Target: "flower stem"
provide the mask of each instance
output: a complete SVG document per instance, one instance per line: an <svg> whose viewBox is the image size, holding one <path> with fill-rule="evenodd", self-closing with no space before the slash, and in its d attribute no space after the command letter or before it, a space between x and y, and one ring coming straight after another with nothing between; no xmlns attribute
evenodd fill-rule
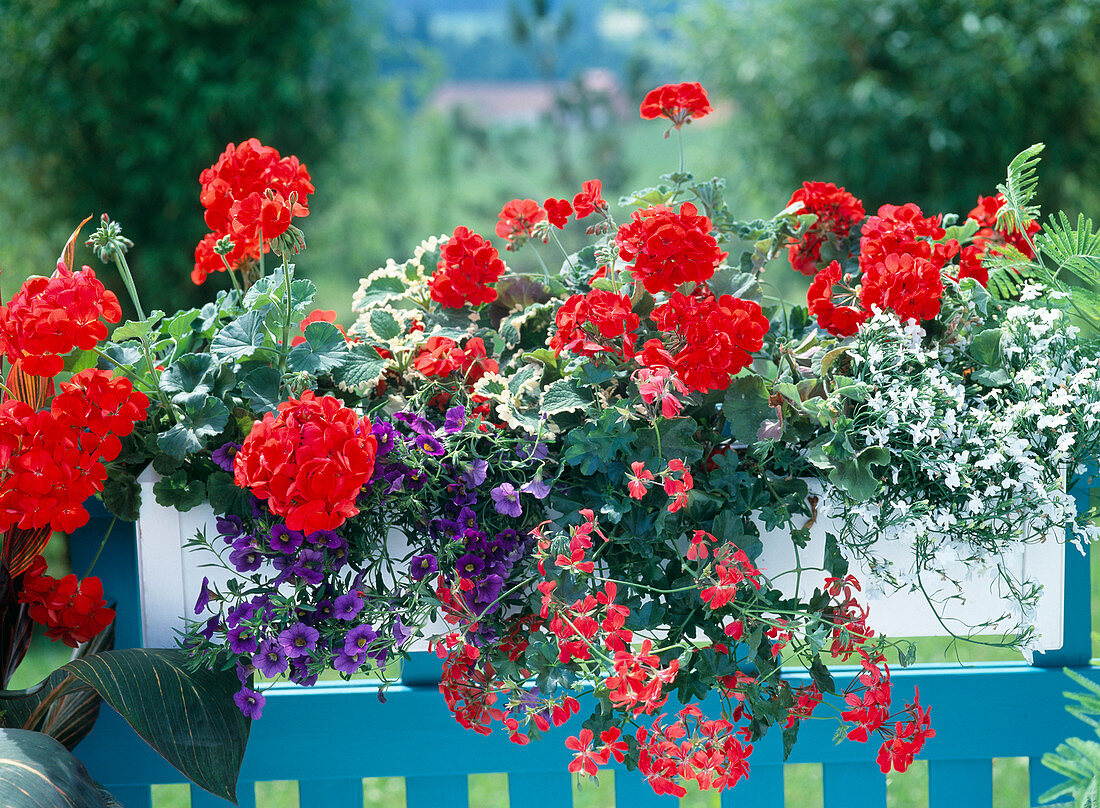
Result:
<svg viewBox="0 0 1100 808"><path fill-rule="evenodd" d="M114 260L133 304L139 321L143 321L146 319L130 269L122 251L116 246L114 249Z"/></svg>
<svg viewBox="0 0 1100 808"><path fill-rule="evenodd" d="M90 575L103 550L108 539L117 521L117 517L114 517L109 525L107 530L105 533L97 551L83 577L86 578Z"/></svg>

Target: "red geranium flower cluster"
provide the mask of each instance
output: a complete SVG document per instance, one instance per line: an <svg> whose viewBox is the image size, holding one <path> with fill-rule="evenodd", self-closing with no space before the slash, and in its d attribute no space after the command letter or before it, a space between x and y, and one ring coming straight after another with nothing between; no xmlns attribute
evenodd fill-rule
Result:
<svg viewBox="0 0 1100 808"><path fill-rule="evenodd" d="M913 762L915 756L922 748L927 739L936 736L930 724L930 710L921 708L919 701L919 691L916 690L913 702L906 705L905 712L911 720L896 723L893 736L889 738L881 745L877 760L883 773L889 772L891 768L898 772L905 772Z"/></svg>
<svg viewBox="0 0 1100 808"><path fill-rule="evenodd" d="M9 399L0 405L0 461L4 470L0 479L0 533L14 526L27 530L49 526L54 530L71 532L87 523L89 515L82 505L88 498L102 490L106 475L103 463L113 461L121 452L119 437L129 435L137 422L144 420L149 401L145 395L134 390L128 379L112 377L108 371L88 369L73 376L53 399L49 410L37 411L21 401Z"/></svg>
<svg viewBox="0 0 1100 808"><path fill-rule="evenodd" d="M602 197L602 184L600 180L595 179L582 182L582 191L574 196L573 206L577 219L583 219L595 212L607 210L608 204ZM559 205L560 210L564 209Z"/></svg>
<svg viewBox="0 0 1100 808"><path fill-rule="evenodd" d="M678 213L664 205L660 205L635 211L630 222L620 227L616 239L621 260L634 263L630 271L636 282L640 283L652 294L662 291L672 293L681 285L687 283L703 283L713 275L717 267L728 254L720 250L714 237L710 235L712 224L708 217L699 215L695 206L690 203L683 203Z"/></svg>
<svg viewBox="0 0 1100 808"><path fill-rule="evenodd" d="M860 326L868 317L868 313L860 306L857 291L852 288L847 277L843 275L840 264L834 260L830 265L816 275L808 291L807 297L810 314L817 318L818 325L834 336L846 337L854 335ZM850 304L836 305L840 297L846 298Z"/></svg>
<svg viewBox="0 0 1100 808"><path fill-rule="evenodd" d="M116 323L121 319L121 307L115 294L105 289L91 268L86 266L74 273L59 261L56 272L49 278L29 277L7 306L0 306L0 349L14 365L31 375L51 377L60 373L64 365L63 357L75 348L90 350L108 335L105 322Z"/></svg>
<svg viewBox="0 0 1100 808"><path fill-rule="evenodd" d="M513 199L505 204L499 214L499 220L496 226L496 232L498 236L507 240L508 244L506 249L512 250L518 249L526 238L532 236L534 225L547 218L547 211L530 199Z"/></svg>
<svg viewBox="0 0 1100 808"><path fill-rule="evenodd" d="M745 552L731 543L726 543L714 551L715 563L713 571L708 577L708 585L700 591L700 597L713 611L722 608L735 600L739 588L746 582L757 590L761 588L760 577L762 572L756 568ZM687 555L690 561L693 553L704 556L709 545L716 541L714 536L701 531L696 531Z"/></svg>
<svg viewBox="0 0 1100 808"><path fill-rule="evenodd" d="M930 260L905 253L891 253L879 262L864 269L860 298L865 310L893 310L903 322L912 319L918 322L934 318L939 312L943 288L940 267Z"/></svg>
<svg viewBox="0 0 1100 808"><path fill-rule="evenodd" d="M979 225L979 229L973 238L972 243L961 250L959 278L973 277L984 286L988 281L988 269L984 266L983 259L988 255L1001 253L1000 247L1007 245L1013 247L1028 258L1034 258L1034 252L1027 238L1039 232L1040 226L1036 220L1029 220L1026 225L1026 235L1016 230L1008 231L998 230L996 226L997 216L1005 201L1001 193L994 196L979 196L977 206L969 212L968 218L976 221Z"/></svg>
<svg viewBox="0 0 1100 808"><path fill-rule="evenodd" d="M642 714L652 714L666 703L668 695L664 693L664 686L670 684L679 672L679 661L673 658L667 666L662 665L659 657L651 653L652 643L646 638L637 652L625 647L617 651L614 658L612 675L603 680L609 692L609 699L616 708L631 712L635 716Z"/></svg>
<svg viewBox="0 0 1100 808"><path fill-rule="evenodd" d="M662 723L663 716L654 721L650 728L639 727L635 736L640 750L638 767L656 794L671 794L678 797L686 796L686 789L677 781L695 781L701 790L730 788L749 773L747 760L754 746L745 744L736 736L748 733L726 719L708 720L698 706L693 704L677 712L677 721Z"/></svg>
<svg viewBox="0 0 1100 808"><path fill-rule="evenodd" d="M234 460L234 477L238 487L250 489L260 499L267 500L271 511L285 518L288 529L310 533L323 529L334 530L359 512L354 501L374 471L377 442L371 431L371 424L330 396L318 397L311 391L305 391L300 398L281 403L277 415L268 412L263 420L255 422Z"/></svg>
<svg viewBox="0 0 1100 808"><path fill-rule="evenodd" d="M566 350L576 354L591 357L601 353L610 353L620 358L633 356L635 332L640 322L638 315L632 312L630 298L607 290L594 289L583 295L573 295L560 307L556 315L557 330L549 343L556 355Z"/></svg>
<svg viewBox="0 0 1100 808"><path fill-rule="evenodd" d="M487 373L495 373L500 369L496 360L488 358L483 340L479 337L468 338L463 348L450 338L440 336L431 336L414 361L414 368L426 376L445 377L460 371L467 386L471 386L479 380Z"/></svg>
<svg viewBox="0 0 1100 808"><path fill-rule="evenodd" d="M257 258L261 250L267 251L270 240L286 231L293 216L308 216L308 197L314 190L308 171L296 156L281 157L276 149L262 145L259 140L252 138L237 145L230 143L215 164L200 173L200 201L205 210L204 219L211 231L196 248L192 281L197 284L203 283L210 272L226 270L225 263L213 250L215 242L226 236L232 236L234 248L226 257L231 267L235 267L246 258Z"/></svg>
<svg viewBox="0 0 1100 808"><path fill-rule="evenodd" d="M658 328L673 335L670 340L674 354L658 339L647 340L639 356L642 364L649 368L668 367L689 389L699 392L728 389L731 377L752 362L751 354L761 349L769 324L759 304L725 295L688 296L676 291L667 302L655 308L650 317Z"/></svg>
<svg viewBox="0 0 1100 808"><path fill-rule="evenodd" d="M849 237L852 227L864 218L865 211L860 200L843 188L831 183L806 181L791 197L788 206L799 202L803 203L802 212L816 214L818 220L805 232L800 240L791 242L788 248L788 257L793 268L806 275L814 275L820 267L822 246L828 241L835 243L843 241Z"/></svg>
<svg viewBox="0 0 1100 808"><path fill-rule="evenodd" d="M431 298L446 308L462 308L468 305L477 306L497 300L497 291L493 286L505 271L505 266L496 249L487 240L463 226L459 226L441 248L441 258L429 283Z"/></svg>
<svg viewBox="0 0 1100 808"><path fill-rule="evenodd" d="M669 120L676 130L693 119L701 118L713 111L705 89L697 81L663 85L648 92L640 105L640 114L643 119L649 120L663 117Z"/></svg>
<svg viewBox="0 0 1100 808"><path fill-rule="evenodd" d="M58 580L45 574L46 563L42 556L37 556L23 576L23 587L18 601L29 605L28 614L33 621L45 627L48 639L61 641L74 648L96 636L112 622L115 616L115 609L107 608L100 579L91 575L79 582L73 573Z"/></svg>

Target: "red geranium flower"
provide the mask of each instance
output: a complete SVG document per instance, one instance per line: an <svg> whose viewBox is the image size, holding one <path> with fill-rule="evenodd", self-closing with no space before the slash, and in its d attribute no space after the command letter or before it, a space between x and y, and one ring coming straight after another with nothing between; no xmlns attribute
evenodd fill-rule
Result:
<svg viewBox="0 0 1100 808"><path fill-rule="evenodd" d="M836 305L834 298L836 287L840 287L854 303L859 303L856 293L846 282L839 263L834 260L830 265L816 275L808 291L807 297L809 313L817 319L819 326L835 336L848 337L857 333L859 327L869 316L868 312L856 305Z"/></svg>
<svg viewBox="0 0 1100 808"><path fill-rule="evenodd" d="M568 200L563 199L547 198L544 203L545 210L551 225L559 229L563 229L573 211L573 207Z"/></svg>
<svg viewBox="0 0 1100 808"><path fill-rule="evenodd" d="M663 85L648 92L640 105L640 114L643 119L655 119L661 117L668 119L676 129L693 119L701 118L713 111L705 90L698 82Z"/></svg>
<svg viewBox="0 0 1100 808"><path fill-rule="evenodd" d="M532 199L513 199L504 205L499 214L499 220L496 226L496 232L498 236L507 240L509 250L515 249L521 244L523 239L532 235L532 228L538 222L547 218L547 212Z"/></svg>
<svg viewBox="0 0 1100 808"><path fill-rule="evenodd" d="M493 286L505 271L505 266L492 244L476 233L463 226L459 226L441 248L441 258L429 283L431 298L446 308L462 308L468 305L477 306L497 300L497 291Z"/></svg>
<svg viewBox="0 0 1100 808"><path fill-rule="evenodd" d="M597 211L606 209L608 205L602 198L602 184L600 180L594 179L582 183L582 191L574 196L573 205L578 221Z"/></svg>
<svg viewBox="0 0 1100 808"><path fill-rule="evenodd" d="M37 556L23 576L23 589L19 595L19 602L29 605L28 613L32 620L44 626L50 639L59 640L74 648L96 636L112 622L116 611L106 607L101 580L93 575L78 582L75 575L70 574L59 580L45 574L46 564L42 556Z"/></svg>
<svg viewBox="0 0 1100 808"><path fill-rule="evenodd" d="M557 331L551 339L550 346L558 355L563 349L579 355L590 356L606 352L621 357L631 356L633 352L634 334L639 325L639 316L632 312L629 297L606 290L594 289L583 295L573 295L561 307L556 316ZM590 322L592 329L584 328ZM622 345L616 344L622 338Z"/></svg>
<svg viewBox="0 0 1100 808"><path fill-rule="evenodd" d="M803 212L815 214L818 218L799 241L793 241L788 248L788 256L793 268L806 275L814 275L819 269L821 247L827 240L840 241L848 238L852 227L866 216L861 201L841 187L826 182L806 182L791 197L788 206L803 202Z"/></svg>
<svg viewBox="0 0 1100 808"><path fill-rule="evenodd" d="M616 239L621 260L634 263L630 271L635 280L643 285L653 295L660 291L671 293L684 283L703 283L713 275L717 267L729 254L720 250L714 237L710 235L712 224L706 216L701 216L693 204L683 202L678 213L663 205L635 211L630 222L620 227Z"/></svg>
<svg viewBox="0 0 1100 808"><path fill-rule="evenodd" d="M864 272L859 297L865 310L871 311L875 308L894 311L903 322L912 319L920 321L934 318L939 312L943 288L940 269L933 261L906 253L891 253L879 262L866 268Z"/></svg>

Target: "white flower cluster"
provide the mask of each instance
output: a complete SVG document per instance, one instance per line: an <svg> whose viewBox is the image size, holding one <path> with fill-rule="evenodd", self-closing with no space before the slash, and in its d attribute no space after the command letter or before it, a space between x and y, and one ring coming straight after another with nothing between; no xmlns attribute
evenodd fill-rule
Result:
<svg viewBox="0 0 1100 808"><path fill-rule="evenodd" d="M851 415L836 424L856 452L866 447L883 447L891 455L875 502L845 501L843 544L861 554L886 587L917 587L921 575L957 582L984 568L997 568L1018 626L1027 626L1038 591L1032 582L1011 580L999 554L1024 542L1036 542L1066 526L1066 538L1081 545L1100 537L1100 528L1079 518L1074 498L1065 491L1065 479L1100 447L1100 360L1086 352L1059 310L1019 305L1008 309L998 327L947 345L931 344L918 324L902 324L893 315L879 314L862 327L849 352L852 379L870 390L865 400L853 407L834 395L833 408ZM905 543L914 566L904 570L875 554L874 543L881 541Z"/></svg>

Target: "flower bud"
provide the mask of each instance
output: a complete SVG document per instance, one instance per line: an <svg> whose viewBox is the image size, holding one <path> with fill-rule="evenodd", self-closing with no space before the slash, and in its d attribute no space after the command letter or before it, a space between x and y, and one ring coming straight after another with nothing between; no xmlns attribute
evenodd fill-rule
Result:
<svg viewBox="0 0 1100 808"><path fill-rule="evenodd" d="M107 263L113 260L116 254L121 255L126 253L133 246L133 242L122 235L122 229L118 222L110 220L108 215L104 213L96 230L86 242L86 246L90 247L100 260Z"/></svg>

